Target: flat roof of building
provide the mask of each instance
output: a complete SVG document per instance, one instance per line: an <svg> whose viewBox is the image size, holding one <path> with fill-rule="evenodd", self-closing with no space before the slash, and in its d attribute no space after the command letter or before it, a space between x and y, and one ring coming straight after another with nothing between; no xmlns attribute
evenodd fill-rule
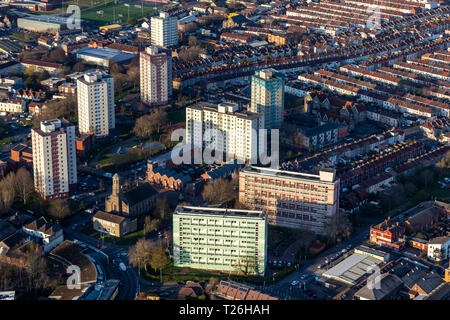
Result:
<svg viewBox="0 0 450 320"><path fill-rule="evenodd" d="M300 180L319 181L325 183L334 184L337 179L332 182L321 179L320 175L291 171L283 170L268 168L252 166L244 168L241 172L255 173L268 176L275 177L288 178L296 180ZM333 170L327 169L321 169L320 171L331 173L333 172Z"/></svg>
<svg viewBox="0 0 450 320"><path fill-rule="evenodd" d="M22 20L26 20L43 23L51 23L61 25L67 25L67 22L68 18L59 16L47 15L41 15L37 16L31 16L20 18L18 19Z"/></svg>
<svg viewBox="0 0 450 320"><path fill-rule="evenodd" d="M75 52L77 55L81 55L90 56L95 58L106 59L112 59L117 62L123 61L134 58L137 54L133 54L125 53L119 50L110 48L99 48L85 47Z"/></svg>
<svg viewBox="0 0 450 320"><path fill-rule="evenodd" d="M261 219L265 219L266 215L262 211L258 211L237 209L218 208L210 207L204 207L182 206L178 206L176 209L174 214L187 215L205 215L225 217L240 218L248 218Z"/></svg>
<svg viewBox="0 0 450 320"><path fill-rule="evenodd" d="M109 279L111 280L107 280L102 284L104 285L94 285L89 288L86 292L80 299L81 300L111 300L113 297L114 293L118 287L120 282L119 280L113 279Z"/></svg>
<svg viewBox="0 0 450 320"><path fill-rule="evenodd" d="M187 107L187 108L192 109L203 110L230 115L236 116L236 117L248 120L253 120L259 118L263 116L262 114L250 112L244 109L242 109L232 112L226 111L228 112L219 112L218 108L219 106L220 105L208 102L199 102L195 104ZM230 103L225 102L221 102L222 105L228 104Z"/></svg>

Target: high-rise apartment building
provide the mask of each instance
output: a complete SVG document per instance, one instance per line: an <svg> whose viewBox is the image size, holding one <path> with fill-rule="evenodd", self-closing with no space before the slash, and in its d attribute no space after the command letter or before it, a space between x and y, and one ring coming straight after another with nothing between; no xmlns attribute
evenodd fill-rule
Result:
<svg viewBox="0 0 450 320"><path fill-rule="evenodd" d="M166 47L178 44L178 29L177 18L171 16L165 12L160 12L160 15L151 18L151 44L157 46Z"/></svg>
<svg viewBox="0 0 450 320"><path fill-rule="evenodd" d="M77 183L76 151L75 144L75 126L66 120L53 119L41 122L40 128L32 130L33 169L34 173L34 182L35 190L45 199L54 199L67 197L69 194L69 187Z"/></svg>
<svg viewBox="0 0 450 320"><path fill-rule="evenodd" d="M201 269L216 270L226 272L264 275L266 266L267 252L267 216L261 211L257 211L201 207L178 206L173 215L173 257L175 266Z"/></svg>
<svg viewBox="0 0 450 320"><path fill-rule="evenodd" d="M250 111L264 114L265 126L266 129L280 129L283 123L284 117L284 83L283 76L274 69L265 69L256 72L252 77L251 86L251 98Z"/></svg>
<svg viewBox="0 0 450 320"><path fill-rule="evenodd" d="M240 110L238 105L233 103L223 102L217 105L205 102L201 102L186 108L186 129L187 143L202 149L206 147L219 151L231 158L236 158L245 161L252 159L257 160L258 152L258 130L264 128L263 117L261 114Z"/></svg>
<svg viewBox="0 0 450 320"><path fill-rule="evenodd" d="M86 73L83 77L77 80L77 94L78 112L79 132L83 134L86 133L92 133L99 137L103 137L109 135L109 130L115 128L115 115L114 92L114 82L113 77L105 73L99 71Z"/></svg>
<svg viewBox="0 0 450 320"><path fill-rule="evenodd" d="M170 56L164 52L160 52L157 47L152 46L146 48L145 52L140 52L140 83L141 101L146 104L151 105L160 105L167 104L172 94L172 61Z"/></svg>
<svg viewBox="0 0 450 320"><path fill-rule="evenodd" d="M239 201L254 210L262 210L268 214L268 224L294 228L304 228L320 234L324 234L328 224L332 222L339 209L339 201L340 183L333 170L321 169L318 175L281 170L251 166L243 169L239 174Z"/></svg>

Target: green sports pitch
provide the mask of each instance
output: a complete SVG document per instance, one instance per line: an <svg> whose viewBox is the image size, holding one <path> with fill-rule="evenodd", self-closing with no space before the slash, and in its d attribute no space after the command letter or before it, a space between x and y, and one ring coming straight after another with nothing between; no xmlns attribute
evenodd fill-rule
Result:
<svg viewBox="0 0 450 320"><path fill-rule="evenodd" d="M81 18L99 24L117 23L126 22L130 18L140 19L145 16L150 16L155 14L159 11L158 7L150 6L145 4L139 3L128 3L128 7L125 3L118 3L110 2L105 5L101 5L90 8L91 7L81 8Z"/></svg>
<svg viewBox="0 0 450 320"><path fill-rule="evenodd" d="M145 16L149 16L156 15L162 7L163 5L159 3L136 1L125 1L103 0L71 0L69 1L64 1L62 6L50 12L46 12L45 14L55 14L60 15L66 13L67 9L69 5L76 5L80 7L81 13L81 19L86 20L98 25L105 25L115 23L123 23L132 18L139 19Z"/></svg>

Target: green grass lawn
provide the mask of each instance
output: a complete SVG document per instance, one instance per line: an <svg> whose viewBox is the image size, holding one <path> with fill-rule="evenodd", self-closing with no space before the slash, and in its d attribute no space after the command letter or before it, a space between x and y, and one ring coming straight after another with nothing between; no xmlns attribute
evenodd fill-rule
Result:
<svg viewBox="0 0 450 320"><path fill-rule="evenodd" d="M104 238L103 236L105 242L113 243L117 245L132 245L136 243L139 239L143 238L143 230L138 230L138 231L128 234L122 237L121 238L110 235L104 235ZM81 233L91 236L99 240L103 239L102 238L102 234L99 232L93 229L92 225L90 225L80 230Z"/></svg>
<svg viewBox="0 0 450 320"><path fill-rule="evenodd" d="M162 277L163 281L177 282L180 281L207 281L213 277L222 280L228 279L239 282L258 284L269 283L279 281L294 271L293 267L281 269L274 274L268 274L264 277L252 276L241 276L230 274L226 272L222 273L217 271L200 270L196 269L175 267L170 265L162 270ZM146 271L142 269L141 274L146 280L160 282L160 275L159 270L155 271L149 265Z"/></svg>
<svg viewBox="0 0 450 320"><path fill-rule="evenodd" d="M111 2L104 5L100 5L96 7L82 9L81 15L82 19L90 20L96 23L103 24L116 23L122 23L126 22L130 18L134 18L139 19L145 16L150 16L155 14L159 11L151 7L144 5L142 9L140 4L130 4L129 8L123 4L115 4ZM136 5L140 6L139 8L135 6Z"/></svg>
<svg viewBox="0 0 450 320"><path fill-rule="evenodd" d="M145 16L155 15L159 10L148 4L144 4L142 9L141 7L141 3L129 2L130 6L128 7L124 5L126 3L120 3L114 4L114 0L72 0L70 1L65 1L62 7L60 7L48 12L36 12L33 14L51 14L53 15L66 13L68 5L78 5L81 9L81 19L88 20L99 25L104 25L116 23L125 23L130 18L140 19Z"/></svg>
<svg viewBox="0 0 450 320"><path fill-rule="evenodd" d="M143 229L126 235L122 237L115 242L118 245L131 245L136 243L139 239L143 238L144 234Z"/></svg>

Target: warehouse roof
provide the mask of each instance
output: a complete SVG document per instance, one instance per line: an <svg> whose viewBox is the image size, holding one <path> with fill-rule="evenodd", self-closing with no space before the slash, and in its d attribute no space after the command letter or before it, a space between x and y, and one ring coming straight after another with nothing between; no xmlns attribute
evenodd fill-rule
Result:
<svg viewBox="0 0 450 320"><path fill-rule="evenodd" d="M374 267L381 263L379 259L363 254L355 253L324 273L323 276L329 278L337 280L345 283L354 285L357 284L358 280L365 275Z"/></svg>

